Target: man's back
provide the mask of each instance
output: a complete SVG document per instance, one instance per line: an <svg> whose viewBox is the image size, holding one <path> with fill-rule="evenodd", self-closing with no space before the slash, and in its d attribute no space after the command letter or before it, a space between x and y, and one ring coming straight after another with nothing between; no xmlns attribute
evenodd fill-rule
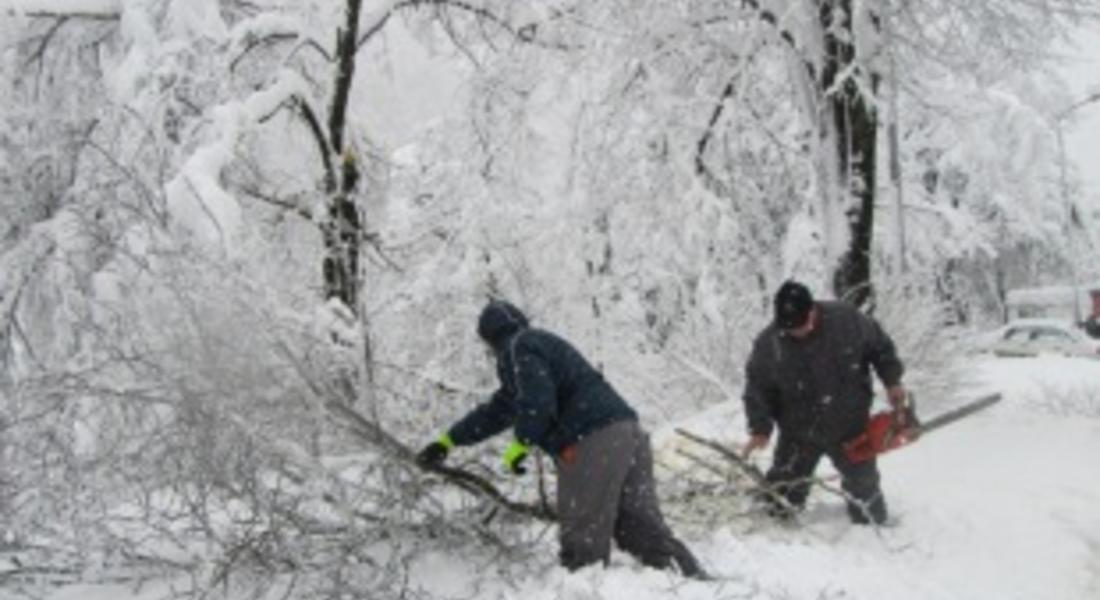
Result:
<svg viewBox="0 0 1100 600"><path fill-rule="evenodd" d="M556 334L535 328L521 330L498 357L498 373L503 389L513 390L517 416L517 436L529 435L531 439L549 451L556 452L563 446L574 443L580 436L618 420L636 419L637 415L605 379L574 346Z"/></svg>

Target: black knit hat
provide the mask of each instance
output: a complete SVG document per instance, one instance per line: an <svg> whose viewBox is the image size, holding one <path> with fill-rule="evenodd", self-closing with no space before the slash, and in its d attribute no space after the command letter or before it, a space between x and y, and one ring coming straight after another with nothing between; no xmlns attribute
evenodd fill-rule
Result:
<svg viewBox="0 0 1100 600"><path fill-rule="evenodd" d="M778 327L782 329L795 329L805 324L814 304L814 299L809 289L802 284L792 280L788 280L781 285L774 297L775 321Z"/></svg>

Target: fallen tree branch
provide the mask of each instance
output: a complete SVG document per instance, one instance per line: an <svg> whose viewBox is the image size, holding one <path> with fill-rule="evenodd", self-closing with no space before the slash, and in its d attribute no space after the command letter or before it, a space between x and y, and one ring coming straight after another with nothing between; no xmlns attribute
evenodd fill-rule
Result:
<svg viewBox="0 0 1100 600"><path fill-rule="evenodd" d="M483 497L512 512L547 522L556 522L557 516L549 506L532 505L511 500L492 483L485 478L460 468L443 465L431 467L424 467L416 463L414 452L354 409L344 403L336 401L330 401L325 404L331 412L343 418L353 432L371 443L379 445L401 460L414 465L426 472L440 475L444 480L461 488L471 494Z"/></svg>
<svg viewBox="0 0 1100 600"><path fill-rule="evenodd" d="M789 514L794 515L795 509L783 494L779 493L771 483L767 481L765 474L755 465L749 462L737 452L715 441L704 438L677 427L674 432L689 440L712 450L727 458L752 480L762 494Z"/></svg>
<svg viewBox="0 0 1100 600"><path fill-rule="evenodd" d="M374 422L341 400L333 398L308 375L299 361L285 344L279 343L278 347L298 373L301 378L319 398L326 398L324 405L330 415L360 438L406 464L414 466L420 470L442 476L444 480L474 495L486 498L503 508L515 513L547 522L556 522L557 516L551 507L528 504L511 500L492 483L485 478L460 468L445 466L426 468L417 463L415 452Z"/></svg>
<svg viewBox="0 0 1100 600"><path fill-rule="evenodd" d="M692 463L710 473L720 477L725 478L729 475L726 472L695 454L682 449L677 449L676 453L680 456L684 457Z"/></svg>
<svg viewBox="0 0 1100 600"><path fill-rule="evenodd" d="M737 452L715 441L700 436L680 428L676 428L675 432L691 441L704 446L717 452L735 464L756 483L766 486L768 485L764 474L756 465L749 462Z"/></svg>
<svg viewBox="0 0 1100 600"><path fill-rule="evenodd" d="M765 474L755 465L749 462L737 452L713 440L707 439L682 429L678 428L674 431L689 440L713 450L737 465L741 471L750 477L757 487L754 491L767 497L789 514L794 516L795 508L776 488L777 486L767 480ZM858 505L866 512L865 502L857 499L840 487L832 485L828 479L811 476L783 483L787 485L798 485L804 483L815 486L848 502ZM879 527L876 523L876 532Z"/></svg>

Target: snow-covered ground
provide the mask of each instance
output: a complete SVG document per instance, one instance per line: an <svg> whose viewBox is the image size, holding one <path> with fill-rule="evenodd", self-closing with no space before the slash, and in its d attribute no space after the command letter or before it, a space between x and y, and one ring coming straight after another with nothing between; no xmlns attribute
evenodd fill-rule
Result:
<svg viewBox="0 0 1100 600"><path fill-rule="evenodd" d="M611 568L590 568L572 575L557 567L531 569L532 575L495 579L483 564L471 565L465 557L444 553L426 556L412 575L423 591L445 598L548 600L627 600L744 598L937 600L1012 599L1076 600L1100 597L1100 372L1100 360L1040 358L983 360L973 364L974 381L966 399L996 389L1005 400L986 411L930 435L915 445L886 456L881 461L885 491L898 523L880 530L849 525L840 499L816 490L799 528L786 528L739 516L708 530L672 522L719 580L699 583L637 566L629 557L616 552ZM156 598L158 589L148 588L137 595L121 589L85 588L61 590L50 600ZM728 406L681 425L708 433L742 430L741 424L727 422ZM553 534L541 540L549 565L556 550ZM673 437L659 431L658 446Z"/></svg>

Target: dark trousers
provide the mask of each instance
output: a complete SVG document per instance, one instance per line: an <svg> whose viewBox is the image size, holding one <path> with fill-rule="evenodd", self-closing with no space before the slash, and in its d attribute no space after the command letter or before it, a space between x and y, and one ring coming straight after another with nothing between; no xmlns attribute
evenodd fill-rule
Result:
<svg viewBox="0 0 1100 600"><path fill-rule="evenodd" d="M822 456L827 455L842 478L841 486L847 496L847 508L852 521L858 523L883 523L887 517L887 507L880 489L880 476L874 459L859 463L851 463L839 445L825 447L789 440L781 436L775 451L772 465L765 477L776 492L781 495L794 507L802 507L809 493L815 469ZM775 504L773 499L773 509L780 510Z"/></svg>
<svg viewBox="0 0 1100 600"><path fill-rule="evenodd" d="M562 565L572 570L597 562L609 561L612 538L624 550L648 566L665 569L674 565L686 576L704 576L700 565L684 544L672 534L660 510L656 493L649 437L635 421L619 421L590 434L577 443L571 461L558 463L558 510L560 522L560 556Z"/></svg>

